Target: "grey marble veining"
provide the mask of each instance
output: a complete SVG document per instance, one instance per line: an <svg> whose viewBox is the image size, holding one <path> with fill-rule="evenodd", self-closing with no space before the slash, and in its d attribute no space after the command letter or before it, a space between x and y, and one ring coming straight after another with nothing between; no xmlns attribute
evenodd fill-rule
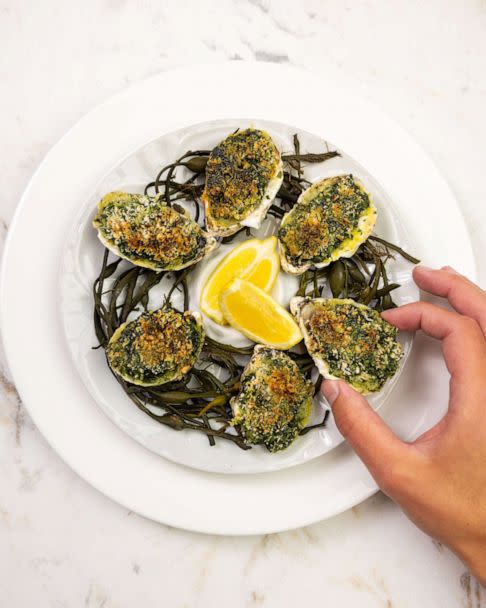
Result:
<svg viewBox="0 0 486 608"><path fill-rule="evenodd" d="M7 0L0 4L1 153L0 252L18 200L35 168L53 144L89 109L129 84L173 66L226 59L283 62L313 70L318 78L329 79L370 99L395 118L423 145L448 179L461 204L479 261L486 247L486 184L483 178L486 93L486 4L481 0L384 1L303 0L155 1L93 0L82 3L47 0L41 3ZM381 493L339 517L293 532L251 538L221 538L182 532L144 519L109 501L79 478L59 459L36 429L20 401L2 354L0 365L0 604L13 608L48 607L128 608L137 605L187 607L278 607L331 605L390 608L452 606L475 608L486 606L486 593L447 549L423 535ZM275 104L291 83L283 83L280 91L261 91L275 96ZM302 83L302 99L312 94L312 82ZM480 280L486 285L486 267L479 265Z"/></svg>

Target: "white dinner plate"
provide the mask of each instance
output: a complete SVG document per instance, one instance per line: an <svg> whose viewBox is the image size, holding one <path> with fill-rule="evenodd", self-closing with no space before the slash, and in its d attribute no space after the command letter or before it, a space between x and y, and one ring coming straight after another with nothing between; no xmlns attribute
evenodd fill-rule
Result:
<svg viewBox="0 0 486 608"><path fill-rule="evenodd" d="M451 191L428 157L401 128L370 104L335 87L323 77L277 65L233 62L171 71L135 85L89 113L50 151L27 187L11 227L5 250L1 287L1 322L7 356L18 390L35 423L53 447L75 471L100 490L133 511L169 525L211 533L240 534L265 533L302 526L337 513L357 503L376 491L376 484L346 443L310 462L281 471L249 475L224 475L199 471L175 464L147 450L119 429L102 413L82 382L65 342L59 310L59 265L67 236L83 206L105 175L132 151L155 137L198 123L243 117L289 124L335 143L374 177L396 206L415 253L431 266L449 263L472 277L476 273L467 231ZM449 377L435 347L420 337L415 340L414 349L392 396L380 411L385 420L404 438L412 438L433 424L444 412ZM300 86L281 88L282 82L312 82L312 94L302 99Z"/></svg>
<svg viewBox="0 0 486 608"><path fill-rule="evenodd" d="M61 258L59 281L60 289L60 314L74 363L90 393L110 419L133 438L156 453L181 464L206 471L222 473L257 473L273 471L304 463L325 453L339 445L343 440L331 415L325 428L313 431L299 438L286 450L272 454L262 446L254 446L251 450L243 451L234 444L218 439L215 446L210 447L205 435L191 431L177 432L161 425L136 408L109 370L102 349L92 349L97 342L93 326L93 306L92 285L99 273L104 249L97 236L92 224L98 201L108 192L115 190L143 192L145 185L153 180L161 167L171 162L189 150L210 149L235 129L251 126L267 130L282 153L292 152L295 127L271 121L239 119L229 119L196 124L162 135L139 148L120 162L101 182L85 203L74 222ZM379 213L374 232L406 249L412 249L393 203L374 178L341 149L340 155L323 163L304 166L304 175L311 181L338 174L353 173L371 194ZM202 313L206 333L218 341L239 346L252 344L236 330L218 325L205 316L199 309L200 294L207 276L226 253L247 237L243 235L229 244L221 246L198 264L188 279L190 309ZM400 305L419 299L419 292L411 277L412 264L397 255L387 266L390 281L402 286L392 294L396 303ZM398 372L380 391L370 397L370 402L376 411L394 395L392 391L408 358L412 342L410 333L401 332L400 339L405 350ZM281 272L273 290L274 298L287 308L298 287L299 278ZM325 141L320 137L300 130L298 134L302 152L320 152L337 147ZM167 282L161 282L151 293L149 309L157 309L171 285ZM262 238L276 233L278 222L269 216L259 230L253 230L252 235ZM313 411L309 424L315 424L323 419L323 400L316 397ZM180 307L182 298L175 295L172 302ZM179 169L179 180L188 177L181 174ZM190 214L193 210L189 203L187 209Z"/></svg>

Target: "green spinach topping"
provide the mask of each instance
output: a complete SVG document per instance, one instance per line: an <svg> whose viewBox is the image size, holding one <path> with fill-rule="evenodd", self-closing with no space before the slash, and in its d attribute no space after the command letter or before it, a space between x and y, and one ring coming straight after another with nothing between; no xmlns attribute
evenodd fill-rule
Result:
<svg viewBox="0 0 486 608"><path fill-rule="evenodd" d="M206 238L199 226L187 216L166 205L161 196L153 197L142 195L113 192L105 197L94 220L94 225L108 242L114 245L122 255L134 261L148 261L159 269L170 269L177 268L200 257L206 245Z"/></svg>
<svg viewBox="0 0 486 608"><path fill-rule="evenodd" d="M329 300L321 302L311 302L305 306L312 306L310 314L304 314L304 325L308 334L307 347L312 356L322 358L329 366L329 372L333 375L347 381L357 388L368 392L377 391L383 386L387 379L394 375L397 370L402 354L402 348L397 339L397 329L385 321L376 310L349 302L336 300Z"/></svg>
<svg viewBox="0 0 486 608"><path fill-rule="evenodd" d="M278 234L279 241L285 249L287 259L295 266L300 266L306 263L319 263L329 258L334 250L340 246L346 239L352 238L361 217L371 204L368 194L355 180L352 175L342 175L316 182L293 208L280 228Z"/></svg>
<svg viewBox="0 0 486 608"><path fill-rule="evenodd" d="M134 382L159 384L170 381L180 379L193 367L202 348L204 337L202 329L190 313L181 313L171 308L164 308L156 311L143 313L135 320L121 327L113 336L106 349L107 358L113 370Z"/></svg>
<svg viewBox="0 0 486 608"><path fill-rule="evenodd" d="M240 394L233 400L233 407L236 413L233 422L248 442L252 444L264 444L272 453L286 448L295 440L306 423L312 406L313 384L303 376L295 362L286 353L265 347L259 346L242 374Z"/></svg>
<svg viewBox="0 0 486 608"><path fill-rule="evenodd" d="M206 182L203 197L210 219L216 223L235 222L241 221L253 212L261 201L270 181L275 175L277 166L279 162L279 153L272 140L266 132L254 129L248 129L234 133L227 137L212 150L206 168Z"/></svg>

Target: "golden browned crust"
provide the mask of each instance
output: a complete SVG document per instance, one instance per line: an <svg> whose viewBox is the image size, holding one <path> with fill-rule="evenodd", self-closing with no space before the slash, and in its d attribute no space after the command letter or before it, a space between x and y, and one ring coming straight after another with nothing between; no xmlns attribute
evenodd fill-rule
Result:
<svg viewBox="0 0 486 608"><path fill-rule="evenodd" d="M206 169L206 183L202 198L205 205L209 228L217 227L219 223L223 225L233 224L243 220L250 215L261 201L270 181L275 175L280 164L280 155L275 145L270 137L266 132L254 129L247 129L230 135L214 148L208 161Z"/></svg>

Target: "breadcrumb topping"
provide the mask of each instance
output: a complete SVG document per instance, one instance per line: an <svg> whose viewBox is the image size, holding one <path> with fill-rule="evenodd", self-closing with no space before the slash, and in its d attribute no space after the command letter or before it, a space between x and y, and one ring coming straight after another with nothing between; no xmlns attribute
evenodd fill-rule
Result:
<svg viewBox="0 0 486 608"><path fill-rule="evenodd" d="M192 315L188 312L181 313L171 308L164 308L156 311L143 313L140 317L124 326L112 337L106 351L109 363L114 371L134 382L155 383L159 384L182 378L193 366L202 348L203 336L202 329Z"/></svg>
<svg viewBox="0 0 486 608"><path fill-rule="evenodd" d="M319 302L311 301L305 305L304 324L307 333L306 345L312 357L324 360L329 366L329 372L336 377L344 379L357 388L372 392L381 389L387 379L396 373L403 349L397 339L397 329L385 321L375 309L333 299Z"/></svg>
<svg viewBox="0 0 486 608"><path fill-rule="evenodd" d="M105 239L116 247L122 255L135 262L139 260L151 262L159 269L172 269L192 260L196 261L202 257L206 244L206 238L200 227L187 216L166 205L160 197L151 197L142 195L121 193L117 198L112 192L102 202L98 213L94 221L94 225Z"/></svg>
<svg viewBox="0 0 486 608"><path fill-rule="evenodd" d="M255 351L249 363L242 374L240 394L231 402L235 413L233 423L238 426L245 439L251 444L263 444L272 452L284 449L292 443L306 423L312 406L313 386L301 373L295 362L284 352L260 346Z"/></svg>
<svg viewBox="0 0 486 608"><path fill-rule="evenodd" d="M323 180L311 186L308 192L294 207L282 224L279 230L278 237L285 250L288 260L295 266L300 266L308 262L319 263L329 258L334 250L340 246L346 239L352 238L359 225L359 221L365 211L370 208L371 202L367 193L355 180L352 175L343 175Z"/></svg>
<svg viewBox="0 0 486 608"><path fill-rule="evenodd" d="M264 131L253 129L247 129L230 135L214 148L207 163L205 189L202 196L209 222L237 222L243 220L254 211L261 201L270 180L274 177L280 162L280 155L270 136Z"/></svg>

